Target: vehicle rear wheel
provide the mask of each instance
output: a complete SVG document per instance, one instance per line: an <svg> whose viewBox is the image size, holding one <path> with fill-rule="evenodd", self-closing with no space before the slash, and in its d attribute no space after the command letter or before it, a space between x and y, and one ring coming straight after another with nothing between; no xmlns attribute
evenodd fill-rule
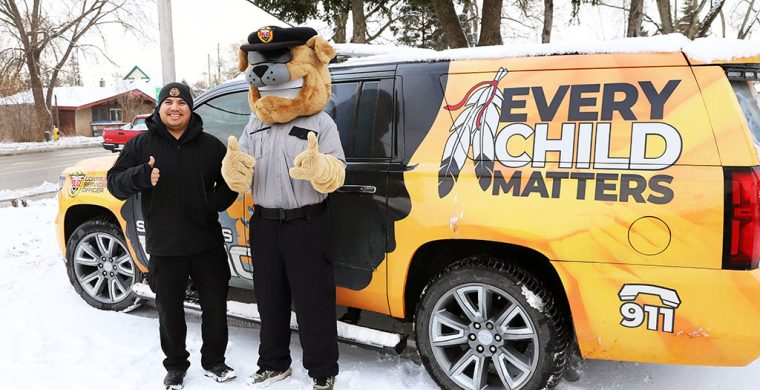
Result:
<svg viewBox="0 0 760 390"><path fill-rule="evenodd" d="M485 388L528 389L551 388L558 384L566 365L569 337L564 315L556 308L552 294L538 279L515 265L495 259L469 258L452 264L434 278L425 289L415 317L415 332L419 354L428 372L441 387L447 389L480 389Z"/></svg>
<svg viewBox="0 0 760 390"><path fill-rule="evenodd" d="M121 311L133 307L138 298L132 291L132 286L136 283L142 281L142 274L135 264L127 248L126 242L120 229L112 222L100 219L93 219L82 224L74 231L67 243L67 271L71 284L77 292L87 303L96 308L106 310Z"/></svg>

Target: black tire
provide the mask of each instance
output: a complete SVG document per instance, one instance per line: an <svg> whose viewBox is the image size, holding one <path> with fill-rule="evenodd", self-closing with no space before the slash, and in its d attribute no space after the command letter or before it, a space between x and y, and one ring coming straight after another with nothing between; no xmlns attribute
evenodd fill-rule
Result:
<svg viewBox="0 0 760 390"><path fill-rule="evenodd" d="M512 389L538 389L555 387L561 379L567 363L570 335L565 314L559 309L551 292L535 277L517 266L497 259L473 257L454 262L432 279L425 289L415 314L415 336L420 357L428 372L438 385L445 389L474 388L487 386L491 388L507 387L502 373L507 372ZM470 299L473 293L478 300L480 290L483 296L490 295L489 305L478 305L478 311L472 310L468 316L462 302L469 302L472 309L477 305ZM540 310L531 306L524 294L523 287L538 297L543 304ZM526 330L534 332L524 340L506 340L517 333L507 333ZM509 366L510 357L520 356L523 366L516 365ZM478 371L478 363L457 364L469 359L479 360L484 370ZM446 324L452 317L457 321L451 326ZM461 373L452 367L468 367ZM475 316L476 320L472 320L473 314L482 312L484 316ZM431 336L439 343L433 347ZM454 331L443 332L445 326ZM503 362L497 370L496 361ZM482 306L492 306L483 312ZM485 372L480 377L474 372ZM476 382L476 377L486 378ZM457 307L462 311L457 316ZM451 342L455 345L440 345ZM463 332L466 343L462 342Z"/></svg>
<svg viewBox="0 0 760 390"><path fill-rule="evenodd" d="M104 219L92 219L77 227L67 242L66 251L66 266L69 279L76 292L90 305L100 310L121 311L128 309L134 309L139 303L138 298L131 289L133 284L143 281L143 275L137 267L128 250L126 242L120 228L112 222ZM114 240L112 255L104 261L96 258L92 254L103 254L101 250L90 245L88 253L84 247L99 239L103 236L105 240ZM85 282L88 276L93 276L92 284ZM131 278L124 273L131 270L132 274ZM113 282L113 290L109 289ZM99 291L94 291L97 285ZM103 294L103 289L109 290ZM95 260L90 264L89 259ZM97 282L102 279L99 286ZM101 271L106 273L101 276ZM85 285L92 288L84 288Z"/></svg>

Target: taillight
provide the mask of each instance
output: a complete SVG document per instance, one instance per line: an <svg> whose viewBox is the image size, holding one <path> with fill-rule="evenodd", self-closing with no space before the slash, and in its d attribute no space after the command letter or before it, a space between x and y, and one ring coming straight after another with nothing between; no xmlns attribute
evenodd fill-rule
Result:
<svg viewBox="0 0 760 390"><path fill-rule="evenodd" d="M746 270L758 268L760 261L760 167L749 167L747 168L726 168L724 172L725 180L725 215L724 238L723 269L737 269Z"/></svg>

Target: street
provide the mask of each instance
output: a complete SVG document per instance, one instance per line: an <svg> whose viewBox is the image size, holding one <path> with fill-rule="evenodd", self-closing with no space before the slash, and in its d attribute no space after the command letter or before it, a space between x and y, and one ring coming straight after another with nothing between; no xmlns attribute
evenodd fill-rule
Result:
<svg viewBox="0 0 760 390"><path fill-rule="evenodd" d="M0 166L4 167L0 173L0 190L13 190L38 186L44 182L57 183L62 170L80 160L96 157L113 156L113 153L100 147L71 149L6 156L0 156Z"/></svg>

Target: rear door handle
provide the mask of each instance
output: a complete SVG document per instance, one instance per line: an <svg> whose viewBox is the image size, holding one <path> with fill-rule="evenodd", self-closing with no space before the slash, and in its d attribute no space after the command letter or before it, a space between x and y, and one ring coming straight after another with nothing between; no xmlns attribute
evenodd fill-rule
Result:
<svg viewBox="0 0 760 390"><path fill-rule="evenodd" d="M375 186L363 185L345 185L339 188L338 187L338 192L346 193L375 194L377 190Z"/></svg>

